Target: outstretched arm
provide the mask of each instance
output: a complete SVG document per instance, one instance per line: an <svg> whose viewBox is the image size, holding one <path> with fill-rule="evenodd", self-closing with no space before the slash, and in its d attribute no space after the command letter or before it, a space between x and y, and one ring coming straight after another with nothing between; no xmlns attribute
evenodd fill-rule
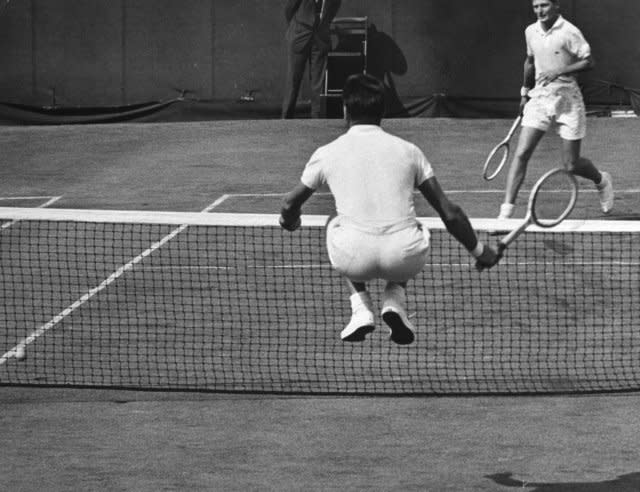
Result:
<svg viewBox="0 0 640 492"><path fill-rule="evenodd" d="M283 201L280 218L280 225L287 230L292 231L296 230L300 225L301 207L311 196L315 190L309 188L300 182L297 186L286 195Z"/></svg>
<svg viewBox="0 0 640 492"><path fill-rule="evenodd" d="M488 267L494 266L498 259L495 251L479 242L466 214L458 205L450 201L440 186L436 178L431 177L419 185L418 189L429 203L440 216L447 229L478 261L481 266Z"/></svg>

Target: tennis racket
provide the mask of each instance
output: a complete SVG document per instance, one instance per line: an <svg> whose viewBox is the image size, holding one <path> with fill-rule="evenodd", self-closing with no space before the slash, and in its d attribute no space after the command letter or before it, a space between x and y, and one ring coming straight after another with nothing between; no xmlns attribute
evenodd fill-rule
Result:
<svg viewBox="0 0 640 492"><path fill-rule="evenodd" d="M522 120L522 115L519 115L514 121L505 139L495 146L489 154L484 164L483 171L483 178L487 181L493 180L500 172L508 160L510 153L510 141L518 128Z"/></svg>
<svg viewBox="0 0 640 492"><path fill-rule="evenodd" d="M573 174L563 168L557 168L549 171L540 178L533 188L529 198L527 214L523 222L499 241L497 251L498 261L502 258L507 247L513 243L530 225L534 224L543 228L551 228L559 224L570 215L577 201L578 189L578 183ZM477 265L478 270L483 270L481 266Z"/></svg>

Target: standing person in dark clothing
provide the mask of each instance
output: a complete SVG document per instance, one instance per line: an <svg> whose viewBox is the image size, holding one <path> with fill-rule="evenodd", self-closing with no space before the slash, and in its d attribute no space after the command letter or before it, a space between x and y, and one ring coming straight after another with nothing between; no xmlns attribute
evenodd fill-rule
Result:
<svg viewBox="0 0 640 492"><path fill-rule="evenodd" d="M330 24L335 17L341 5L341 0L287 0L285 14L288 25L286 36L288 55L288 64L282 113L282 118L293 118L300 88L305 69L308 61L311 80L311 116L317 119L320 115L320 95L323 85L328 53L331 45L330 34Z"/></svg>

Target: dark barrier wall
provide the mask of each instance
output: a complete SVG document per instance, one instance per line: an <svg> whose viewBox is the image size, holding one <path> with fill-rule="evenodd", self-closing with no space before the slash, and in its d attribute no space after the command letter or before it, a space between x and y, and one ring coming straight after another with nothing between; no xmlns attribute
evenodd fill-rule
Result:
<svg viewBox="0 0 640 492"><path fill-rule="evenodd" d="M172 98L182 92L197 99L234 100L252 89L260 101L280 101L285 63L283 0L11 0L0 15L0 101L37 105L84 106L114 106ZM371 22L370 67L395 87L400 98L422 97L437 93L474 97L518 97L524 51L523 29L534 20L528 0L345 0L340 16L368 16ZM640 23L640 2L627 0L562 0L564 14L582 28L592 45L599 66L587 76L589 81L602 80L629 87L640 87L640 45L637 27Z"/></svg>

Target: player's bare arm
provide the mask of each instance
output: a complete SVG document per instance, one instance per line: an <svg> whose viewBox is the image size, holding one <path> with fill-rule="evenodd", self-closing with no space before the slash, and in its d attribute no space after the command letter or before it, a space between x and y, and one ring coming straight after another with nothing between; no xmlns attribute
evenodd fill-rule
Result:
<svg viewBox="0 0 640 492"><path fill-rule="evenodd" d="M495 251L479 242L475 233L467 216L461 207L449 200L435 177L431 177L419 185L418 189L429 203L440 216L448 231L477 259L479 263L486 267L491 267L498 261L497 256Z"/></svg>
<svg viewBox="0 0 640 492"><path fill-rule="evenodd" d="M534 88L535 82L535 65L533 56L527 56L524 61L523 78L523 87L530 89Z"/></svg>
<svg viewBox="0 0 640 492"><path fill-rule="evenodd" d="M280 218L280 225L284 228L290 231L294 231L299 227L301 222L300 218L302 205L311 197L315 190L310 188L299 182L284 198Z"/></svg>
<svg viewBox="0 0 640 492"><path fill-rule="evenodd" d="M528 91L535 86L535 65L533 56L527 56L524 61L523 76L523 84L521 92L520 113L521 115L523 113L524 107L528 101Z"/></svg>

